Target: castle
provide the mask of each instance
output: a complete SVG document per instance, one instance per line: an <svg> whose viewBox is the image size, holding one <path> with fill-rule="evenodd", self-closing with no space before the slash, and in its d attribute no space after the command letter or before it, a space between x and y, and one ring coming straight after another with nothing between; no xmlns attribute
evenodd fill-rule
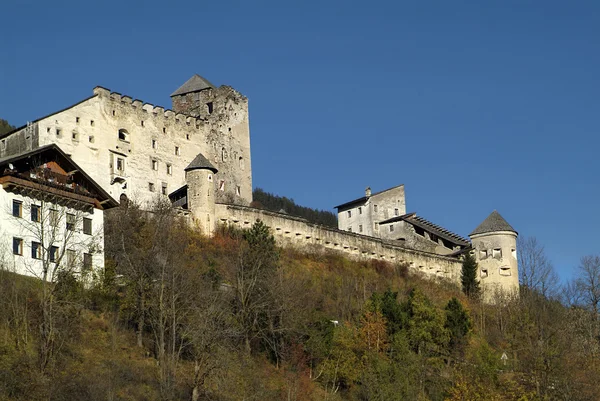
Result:
<svg viewBox="0 0 600 401"><path fill-rule="evenodd" d="M497 212L493 213L465 239L412 213L407 214L403 185L373 194L368 187L363 197L338 205L338 230L312 224L303 219L249 207L252 200L252 177L247 98L228 85L217 87L201 76L195 75L171 94L172 110L146 103L101 87L94 88L93 95L69 107L31 122L0 137L0 162L19 156L23 157L49 145L54 144L86 173L102 191L114 199L132 198L147 205L157 197L168 197L175 207L209 236L219 224L230 224L246 228L259 219L271 227L277 240L283 245L337 250L354 258L372 258L406 264L425 275L445 278L455 282L460 281L461 255L467 251L473 252L481 267L480 278L485 297L491 300L495 291L516 292L518 288L518 269L516 257L516 232Z"/></svg>

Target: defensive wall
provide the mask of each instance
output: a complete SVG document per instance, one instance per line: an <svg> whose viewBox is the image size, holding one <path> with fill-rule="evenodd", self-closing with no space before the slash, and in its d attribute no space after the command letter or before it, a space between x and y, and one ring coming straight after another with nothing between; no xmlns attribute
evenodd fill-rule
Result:
<svg viewBox="0 0 600 401"><path fill-rule="evenodd" d="M406 248L387 240L339 230L310 223L304 219L279 213L243 206L227 204L216 204L215 214L218 223L241 228L249 228L259 219L272 229L273 234L278 244L303 249L311 249L318 248L339 252L353 259L375 259L382 260L392 263L408 263L411 272L419 272L429 277L443 278L459 284L462 263L458 258L438 255L433 253Z"/></svg>

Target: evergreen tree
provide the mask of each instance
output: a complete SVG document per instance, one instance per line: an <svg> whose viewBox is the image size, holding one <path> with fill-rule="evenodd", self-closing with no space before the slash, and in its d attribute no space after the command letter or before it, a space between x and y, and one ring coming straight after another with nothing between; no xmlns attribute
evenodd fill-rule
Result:
<svg viewBox="0 0 600 401"><path fill-rule="evenodd" d="M480 289L479 282L477 278L478 265L473 255L469 252L466 252L464 258L462 265L461 280L462 286L462 290L468 297L474 298L478 297L480 293Z"/></svg>
<svg viewBox="0 0 600 401"><path fill-rule="evenodd" d="M0 119L0 135L7 133L15 129L15 127L14 127L8 123L9 122L3 119Z"/></svg>

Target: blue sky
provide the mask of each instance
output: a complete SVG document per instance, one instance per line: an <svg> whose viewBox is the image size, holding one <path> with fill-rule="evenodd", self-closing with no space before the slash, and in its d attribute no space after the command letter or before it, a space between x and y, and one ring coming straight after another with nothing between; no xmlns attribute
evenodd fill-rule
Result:
<svg viewBox="0 0 600 401"><path fill-rule="evenodd" d="M298 204L330 210L335 205L362 196L367 185L375 191L405 183L408 209L465 237L495 208L524 236L537 236L562 278L571 277L582 255L600 253L598 161L600 114L600 2L505 1L468 2L336 1L154 2L110 2L54 1L5 1L0 7L0 117L17 126L87 98L96 84L147 102L170 107L169 94L196 72L215 83L231 85L249 97L254 186L295 199Z"/></svg>

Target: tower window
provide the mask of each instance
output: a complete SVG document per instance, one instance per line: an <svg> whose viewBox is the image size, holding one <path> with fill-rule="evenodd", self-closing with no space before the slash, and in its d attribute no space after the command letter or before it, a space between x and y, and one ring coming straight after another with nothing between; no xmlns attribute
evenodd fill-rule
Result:
<svg viewBox="0 0 600 401"><path fill-rule="evenodd" d="M492 257L495 258L501 258L502 256L501 248L495 248L494 250L493 248Z"/></svg>
<svg viewBox="0 0 600 401"><path fill-rule="evenodd" d="M359 215L362 215L362 207L359 207L358 209Z"/></svg>
<svg viewBox="0 0 600 401"><path fill-rule="evenodd" d="M154 139L152 139L151 142L152 149L156 149L157 147L157 141Z"/></svg>
<svg viewBox="0 0 600 401"><path fill-rule="evenodd" d="M212 114L213 110L213 102L210 102L206 103L208 114Z"/></svg>
<svg viewBox="0 0 600 401"><path fill-rule="evenodd" d="M95 121L94 120L90 120L90 125L93 126L95 125Z"/></svg>
<svg viewBox="0 0 600 401"><path fill-rule="evenodd" d="M170 164L165 165L167 166L167 173L168 175L172 175L172 165Z"/></svg>
<svg viewBox="0 0 600 401"><path fill-rule="evenodd" d="M152 165L152 169L156 171L158 170L158 161L156 160L152 160L151 165Z"/></svg>
<svg viewBox="0 0 600 401"><path fill-rule="evenodd" d="M127 130L125 129L119 129L118 134L118 139L122 141L129 141L129 134Z"/></svg>
<svg viewBox="0 0 600 401"><path fill-rule="evenodd" d="M179 146L175 146L175 155L179 156L180 154L180 148Z"/></svg>
<svg viewBox="0 0 600 401"><path fill-rule="evenodd" d="M378 205L374 204L373 206L373 210L376 214L378 211Z"/></svg>
<svg viewBox="0 0 600 401"><path fill-rule="evenodd" d="M238 184L238 186L236 186L236 194L237 196L241 196L241 188Z"/></svg>
<svg viewBox="0 0 600 401"><path fill-rule="evenodd" d="M352 211L350 210L348 211L347 212L347 217L350 218L352 217Z"/></svg>

